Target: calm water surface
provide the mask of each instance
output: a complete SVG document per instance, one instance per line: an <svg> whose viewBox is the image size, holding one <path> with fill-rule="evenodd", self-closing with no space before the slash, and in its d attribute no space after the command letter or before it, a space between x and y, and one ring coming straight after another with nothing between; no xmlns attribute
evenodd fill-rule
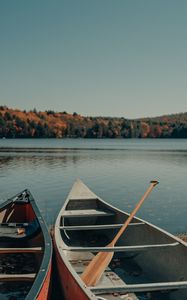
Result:
<svg viewBox="0 0 187 300"><path fill-rule="evenodd" d="M174 233L183 232L187 232L187 140L120 140L114 140L110 139L102 140L62 139L16 139L14 140L0 139L0 201L2 202L25 188L29 188L34 196L41 211L46 220L49 225L54 223L57 213L61 207L72 185L76 178L80 178L97 194L105 200L126 211L130 212L147 188L150 180L155 179L159 180L160 182L138 213L138 216L164 228Z"/></svg>

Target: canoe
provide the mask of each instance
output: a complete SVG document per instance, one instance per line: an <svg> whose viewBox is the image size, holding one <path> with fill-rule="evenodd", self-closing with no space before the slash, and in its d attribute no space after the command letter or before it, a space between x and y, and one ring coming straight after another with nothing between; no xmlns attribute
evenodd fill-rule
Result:
<svg viewBox="0 0 187 300"><path fill-rule="evenodd" d="M187 244L169 233L135 216L119 240L114 248L105 247L114 237L125 221L128 218L129 214L122 211L105 202L95 194L81 181L77 180L74 184L64 204L57 217L54 230L54 247L59 279L66 299L75 299L84 300L88 299L111 300L117 299L136 300L157 299L162 300L175 299L187 300ZM114 251L113 259L105 271L97 285L89 287L85 285L80 276L83 272L96 253L101 252Z"/></svg>
<svg viewBox="0 0 187 300"><path fill-rule="evenodd" d="M52 244L51 239L44 221L34 200L28 189L23 191L0 205L0 286L0 299L22 299L31 300L35 299L40 300L47 300L50 296L50 282L52 258Z"/></svg>

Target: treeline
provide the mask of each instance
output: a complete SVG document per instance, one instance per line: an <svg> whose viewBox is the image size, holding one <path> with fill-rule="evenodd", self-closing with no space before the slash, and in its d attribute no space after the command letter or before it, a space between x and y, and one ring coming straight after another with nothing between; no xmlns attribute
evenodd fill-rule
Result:
<svg viewBox="0 0 187 300"><path fill-rule="evenodd" d="M187 113L178 114L152 118L137 119L133 120L122 118L100 117L84 117L76 113L69 114L65 111L61 112L55 112L50 110L43 112L38 111L34 109L31 111L23 111L15 109L11 109L5 106L0 106L0 138L62 138L66 137L81 138L187 138Z"/></svg>

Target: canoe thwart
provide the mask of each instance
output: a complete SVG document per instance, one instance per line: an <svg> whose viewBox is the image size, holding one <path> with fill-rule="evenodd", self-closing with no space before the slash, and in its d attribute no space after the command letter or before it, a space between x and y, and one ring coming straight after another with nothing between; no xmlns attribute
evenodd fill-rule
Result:
<svg viewBox="0 0 187 300"><path fill-rule="evenodd" d="M116 215L113 212L100 210L95 209L91 209L87 210L88 209L85 209L81 210L65 210L63 213L63 217L73 218L74 217L89 217L96 216L94 217L101 216L111 216Z"/></svg>
<svg viewBox="0 0 187 300"><path fill-rule="evenodd" d="M36 273L32 273L30 274L0 274L0 281L33 281L35 279L36 275Z"/></svg>
<svg viewBox="0 0 187 300"><path fill-rule="evenodd" d="M80 230L95 230L112 229L117 229L122 227L124 225L122 224L106 224L104 225L98 225L82 226L59 226L60 229L65 230L73 230L71 231ZM142 222L138 222L136 223L130 223L129 226L135 226L144 225L146 224Z"/></svg>
<svg viewBox="0 0 187 300"><path fill-rule="evenodd" d="M11 247L13 248L0 248L0 254L15 253L39 253L37 252L41 253L43 251L42 247L36 247L20 248L15 248Z"/></svg>
<svg viewBox="0 0 187 300"><path fill-rule="evenodd" d="M154 244L146 245L128 246L124 246L106 247L69 247L63 249L65 250L71 251L86 252L118 252L141 251L157 249L170 247L174 247L180 244L178 243L180 242L173 242L175 243L161 244Z"/></svg>
<svg viewBox="0 0 187 300"><path fill-rule="evenodd" d="M117 286L112 286L108 287L100 285L95 287L90 287L91 291L96 295L103 294L103 293L128 292L136 293L137 292L151 292L156 291L169 290L182 289L187 288L187 281L179 281L175 282L159 282L155 283L135 284L125 284Z"/></svg>
<svg viewBox="0 0 187 300"><path fill-rule="evenodd" d="M9 222L11 223L0 223L0 227L25 227L29 225L29 223L15 223Z"/></svg>

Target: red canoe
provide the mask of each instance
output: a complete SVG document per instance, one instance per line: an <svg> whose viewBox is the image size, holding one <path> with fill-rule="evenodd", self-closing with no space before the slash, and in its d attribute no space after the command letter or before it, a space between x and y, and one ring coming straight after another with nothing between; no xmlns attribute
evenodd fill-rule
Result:
<svg viewBox="0 0 187 300"><path fill-rule="evenodd" d="M50 236L47 227L31 194L28 190L24 190L24 191L13 197L2 204L0 204L0 283L0 299L6 299L45 300L49 300L50 296L50 282L52 258L52 245Z"/></svg>

